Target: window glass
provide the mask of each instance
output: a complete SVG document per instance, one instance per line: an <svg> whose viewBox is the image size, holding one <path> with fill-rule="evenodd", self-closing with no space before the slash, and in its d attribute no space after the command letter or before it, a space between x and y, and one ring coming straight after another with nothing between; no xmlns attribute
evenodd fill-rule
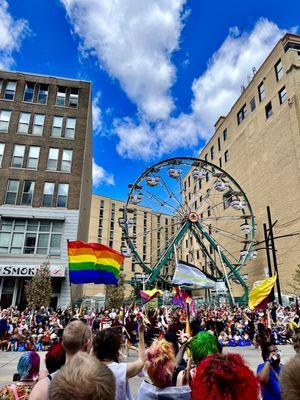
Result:
<svg viewBox="0 0 300 400"><path fill-rule="evenodd" d="M11 166L17 168L22 168L23 166L25 149L25 145L17 145L17 143L14 147L14 152L13 154Z"/></svg>
<svg viewBox="0 0 300 400"><path fill-rule="evenodd" d="M61 171L66 172L71 172L72 156L73 152L72 150L64 149L63 148L63 152L61 166Z"/></svg>
<svg viewBox="0 0 300 400"><path fill-rule="evenodd" d="M225 164L229 159L229 152L227 149L224 154L224 156Z"/></svg>
<svg viewBox="0 0 300 400"><path fill-rule="evenodd" d="M37 247L37 254L47 254L48 250L49 238L50 235L48 234L40 233L38 238Z"/></svg>
<svg viewBox="0 0 300 400"><path fill-rule="evenodd" d="M263 81L259 86L258 88L259 100L261 101L265 99L266 95Z"/></svg>
<svg viewBox="0 0 300 400"><path fill-rule="evenodd" d="M21 202L22 205L31 205L32 203L33 196L35 183L36 182L32 181L25 180L23 190Z"/></svg>
<svg viewBox="0 0 300 400"><path fill-rule="evenodd" d="M278 95L279 93L279 101L281 105L286 99L287 97L286 87L285 86L279 91Z"/></svg>
<svg viewBox="0 0 300 400"><path fill-rule="evenodd" d="M63 118L63 117L58 116L54 116L53 119L52 133L50 134L54 137L61 137L62 132Z"/></svg>
<svg viewBox="0 0 300 400"><path fill-rule="evenodd" d="M66 88L64 87L59 86L57 90L56 105L59 106L65 106L66 102Z"/></svg>
<svg viewBox="0 0 300 400"><path fill-rule="evenodd" d="M51 235L50 246L50 255L59 255L60 253L61 235L59 234L53 234Z"/></svg>
<svg viewBox="0 0 300 400"><path fill-rule="evenodd" d="M39 86L39 90L38 95L37 102L41 104L45 104L47 103L48 91L48 85L44 84L40 84Z"/></svg>
<svg viewBox="0 0 300 400"><path fill-rule="evenodd" d="M66 184L60 183L58 186L57 207L65 207L67 206L68 194L69 184Z"/></svg>
<svg viewBox="0 0 300 400"><path fill-rule="evenodd" d="M275 70L276 80L278 81L282 78L283 74L283 70L282 63L281 59L275 64L274 68L275 66Z"/></svg>
<svg viewBox="0 0 300 400"><path fill-rule="evenodd" d="M42 205L45 206L50 206L50 208L53 204L53 200L54 190L55 184L52 182L45 182L44 187L43 198Z"/></svg>
<svg viewBox="0 0 300 400"><path fill-rule="evenodd" d="M39 155L40 151L40 147L36 146L30 146L29 151L27 163L27 168L33 169L37 169L38 167Z"/></svg>
<svg viewBox="0 0 300 400"><path fill-rule="evenodd" d="M270 101L266 106L265 108L266 116L267 119L271 117L273 113L272 110L272 105Z"/></svg>
<svg viewBox="0 0 300 400"><path fill-rule="evenodd" d="M48 170L56 171L57 169L58 163L59 149L54 148L50 148L49 150L49 154L48 158L47 167Z"/></svg>
<svg viewBox="0 0 300 400"><path fill-rule="evenodd" d="M33 102L34 99L35 83L33 83L27 82L25 86L24 92L24 96L23 100L26 102Z"/></svg>
<svg viewBox="0 0 300 400"><path fill-rule="evenodd" d="M40 231L45 232L49 232L50 230L51 225L51 221L49 220L41 220L40 223Z"/></svg>
<svg viewBox="0 0 300 400"><path fill-rule="evenodd" d="M14 81L8 81L6 85L5 93L4 95L4 99L9 100L14 100L15 93L16 87L16 82Z"/></svg>
<svg viewBox="0 0 300 400"><path fill-rule="evenodd" d="M13 233L12 237L10 253L17 254L18 254L22 253L22 249L24 240L24 233Z"/></svg>
<svg viewBox="0 0 300 400"><path fill-rule="evenodd" d="M8 180L7 186L7 190L6 195L5 204L16 204L17 195L18 193L19 181L17 180Z"/></svg>
<svg viewBox="0 0 300 400"><path fill-rule="evenodd" d="M226 141L227 139L228 133L227 135L227 130L226 128L223 132L223 140Z"/></svg>
<svg viewBox="0 0 300 400"><path fill-rule="evenodd" d="M256 107L255 97L253 97L250 101L250 107L251 111L255 111L254 110Z"/></svg>
<svg viewBox="0 0 300 400"><path fill-rule="evenodd" d="M45 119L45 115L40 114L36 114L35 113L34 118L32 133L34 135L40 135L40 137L43 133L44 123Z"/></svg>
<svg viewBox="0 0 300 400"><path fill-rule="evenodd" d="M11 116L11 111L5 110L0 110L0 132L8 132L8 129Z"/></svg>
<svg viewBox="0 0 300 400"><path fill-rule="evenodd" d="M52 225L53 223L52 231L55 232L62 232L63 227L64 223L63 221L53 221Z"/></svg>
<svg viewBox="0 0 300 400"><path fill-rule="evenodd" d="M68 117L66 122L65 137L66 138L68 138L73 139L75 135L76 119L77 118L69 117Z"/></svg>
<svg viewBox="0 0 300 400"><path fill-rule="evenodd" d="M3 157L4 153L5 145L4 143L0 143L0 167L1 169Z"/></svg>
<svg viewBox="0 0 300 400"><path fill-rule="evenodd" d="M18 130L19 133L23 133L27 134L28 132L30 120L30 113L21 112L20 114Z"/></svg>
<svg viewBox="0 0 300 400"><path fill-rule="evenodd" d="M24 254L34 254L35 252L35 247L36 243L37 235L36 233L26 233L25 237L24 250Z"/></svg>
<svg viewBox="0 0 300 400"><path fill-rule="evenodd" d="M69 100L69 106L72 107L77 108L78 106L78 89L76 88L71 88Z"/></svg>

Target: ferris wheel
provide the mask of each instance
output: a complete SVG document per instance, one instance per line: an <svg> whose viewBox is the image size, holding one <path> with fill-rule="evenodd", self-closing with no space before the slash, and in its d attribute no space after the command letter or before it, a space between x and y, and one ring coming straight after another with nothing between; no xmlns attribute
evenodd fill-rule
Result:
<svg viewBox="0 0 300 400"><path fill-rule="evenodd" d="M255 233L255 222L251 207L246 195L238 183L225 171L216 165L201 159L185 157L164 160L146 169L136 180L133 184L129 185L130 189L126 203L123 209L123 218L118 219L123 231L123 238L126 244L121 247L121 253L127 257L132 257L134 261L140 265L148 277L147 287L151 287L155 281L169 282L176 260L182 260L196 266L208 275L219 281L229 282L229 279L243 286L246 300L248 296L248 288L241 271L245 267L247 260L256 258L256 252L253 248ZM141 206L151 210L154 217L151 224L145 225L144 230L139 233L134 229L136 206ZM137 245L137 234L142 236L144 241L151 241L151 252L141 252Z"/></svg>

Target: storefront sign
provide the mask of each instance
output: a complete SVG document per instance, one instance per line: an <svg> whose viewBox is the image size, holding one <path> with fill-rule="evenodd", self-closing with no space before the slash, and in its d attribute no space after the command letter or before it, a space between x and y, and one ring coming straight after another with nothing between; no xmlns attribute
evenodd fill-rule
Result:
<svg viewBox="0 0 300 400"><path fill-rule="evenodd" d="M9 265L0 265L0 276L26 277L31 277L35 275L37 270L40 266L29 266L19 265L15 266ZM63 266L55 266L51 265L50 268L50 276L53 277L64 277L65 275L65 267Z"/></svg>

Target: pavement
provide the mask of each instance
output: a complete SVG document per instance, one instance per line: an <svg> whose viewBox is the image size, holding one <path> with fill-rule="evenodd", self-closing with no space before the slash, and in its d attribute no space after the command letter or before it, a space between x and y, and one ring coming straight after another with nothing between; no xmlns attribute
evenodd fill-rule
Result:
<svg viewBox="0 0 300 400"><path fill-rule="evenodd" d="M0 386L3 386L12 382L13 375L17 370L17 366L19 358L22 353L8 352L0 352ZM243 356L246 362L251 369L255 372L258 364L262 362L260 349L255 349L252 345L251 347L224 348L223 352L231 352L238 353ZM281 359L283 364L287 362L291 358L295 355L295 351L291 345L287 345L283 346L278 346L281 352ZM138 390L143 378L137 377L130 379L130 384L131 390L135 399L137 396ZM45 368L44 362L45 352L40 352L39 354L41 358L41 369ZM127 362L135 361L136 357L133 351L127 359Z"/></svg>

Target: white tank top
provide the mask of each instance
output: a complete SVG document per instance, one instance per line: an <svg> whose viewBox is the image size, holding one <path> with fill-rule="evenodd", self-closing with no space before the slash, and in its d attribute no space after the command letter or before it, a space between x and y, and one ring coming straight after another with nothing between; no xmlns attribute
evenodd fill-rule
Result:
<svg viewBox="0 0 300 400"><path fill-rule="evenodd" d="M119 363L113 362L109 364L106 365L111 369L115 377L116 383L116 393L115 400L134 400L134 399L131 393L129 384L127 379L126 378L126 372L127 364L125 363Z"/></svg>

